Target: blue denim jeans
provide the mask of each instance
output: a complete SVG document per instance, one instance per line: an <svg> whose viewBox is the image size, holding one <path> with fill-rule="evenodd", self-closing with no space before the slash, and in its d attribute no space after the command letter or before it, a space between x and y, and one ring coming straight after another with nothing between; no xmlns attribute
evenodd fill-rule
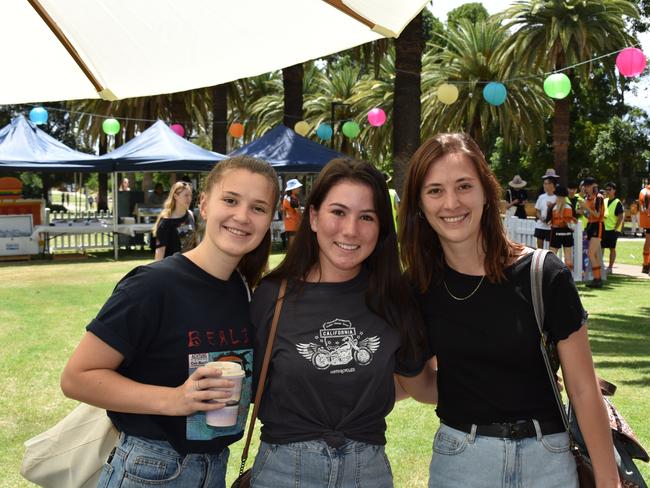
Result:
<svg viewBox="0 0 650 488"><path fill-rule="evenodd" d="M225 488L225 478L229 452L227 448L219 454L189 454L185 456L181 455L167 442L126 435L122 432L111 462L104 465L98 484L98 488L137 488L154 486L168 488Z"/></svg>
<svg viewBox="0 0 650 488"><path fill-rule="evenodd" d="M262 441L252 469L251 486L255 488L277 488L281 487L304 488L393 488L393 482L391 468L383 446L348 440L339 448L330 447L322 440L283 444L268 444Z"/></svg>
<svg viewBox="0 0 650 488"><path fill-rule="evenodd" d="M537 488L578 488L575 460L569 451L569 440L566 432L542 436L538 423L534 420L537 436L517 440L476 435L474 427L471 433L466 433L441 424L434 438L432 460L430 466L429 488Z"/></svg>

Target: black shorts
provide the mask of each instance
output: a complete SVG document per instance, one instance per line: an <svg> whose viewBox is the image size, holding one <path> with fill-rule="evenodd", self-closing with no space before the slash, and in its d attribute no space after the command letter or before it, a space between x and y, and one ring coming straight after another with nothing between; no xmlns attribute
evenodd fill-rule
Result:
<svg viewBox="0 0 650 488"><path fill-rule="evenodd" d="M604 222L592 222L587 224L586 231L587 239L596 238L602 239L604 231Z"/></svg>
<svg viewBox="0 0 650 488"><path fill-rule="evenodd" d="M534 237L541 239L545 241L550 241L551 235L551 230L549 229L545 229L535 228L534 233Z"/></svg>
<svg viewBox="0 0 650 488"><path fill-rule="evenodd" d="M601 248L608 248L613 249L616 247L617 241L619 234L616 230L605 230L603 236L601 243Z"/></svg>
<svg viewBox="0 0 650 488"><path fill-rule="evenodd" d="M555 249L559 249L563 247L574 247L574 242L573 233L571 229L563 228L554 228L551 230L550 247Z"/></svg>

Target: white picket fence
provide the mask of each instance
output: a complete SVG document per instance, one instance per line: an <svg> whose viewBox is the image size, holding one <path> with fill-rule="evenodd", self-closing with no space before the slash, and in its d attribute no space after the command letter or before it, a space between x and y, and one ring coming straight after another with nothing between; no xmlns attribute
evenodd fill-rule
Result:
<svg viewBox="0 0 650 488"><path fill-rule="evenodd" d="M50 253L65 251L70 251L83 252L87 249L100 250L108 250L113 249L113 236L112 231L104 233L72 234L66 234L49 237L45 245L46 250ZM45 213L45 225L49 225L52 221L90 220L101 219L112 223L112 212L107 211L91 212L87 211L75 212L52 212L46 208Z"/></svg>
<svg viewBox="0 0 650 488"><path fill-rule="evenodd" d="M521 219L514 217L504 217L504 223L508 237L512 240L516 242L522 243L531 248L536 248L536 238L534 237L535 221L530 219ZM574 233L573 262L573 270L572 270L574 281L579 282L586 278L583 274L584 269L583 264L583 232L582 225L579 221L575 228ZM545 242L545 247L548 248L548 242ZM562 251L558 251L561 258L562 256Z"/></svg>

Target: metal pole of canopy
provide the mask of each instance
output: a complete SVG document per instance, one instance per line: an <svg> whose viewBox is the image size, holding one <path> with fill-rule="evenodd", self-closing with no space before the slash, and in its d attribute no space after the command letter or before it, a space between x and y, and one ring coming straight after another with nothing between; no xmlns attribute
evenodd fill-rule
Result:
<svg viewBox="0 0 650 488"><path fill-rule="evenodd" d="M119 241L117 229L118 223L118 206L117 199L118 191L117 172L112 172L113 191L113 200L112 204L113 210L113 238L114 258L117 262L118 258L118 251Z"/></svg>

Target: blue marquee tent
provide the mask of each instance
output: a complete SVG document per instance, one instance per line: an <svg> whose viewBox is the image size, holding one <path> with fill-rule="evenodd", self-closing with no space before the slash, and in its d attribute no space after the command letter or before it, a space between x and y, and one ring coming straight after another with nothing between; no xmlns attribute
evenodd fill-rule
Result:
<svg viewBox="0 0 650 488"><path fill-rule="evenodd" d="M283 125L278 125L261 137L230 153L229 157L243 154L260 158L270 163L276 171L290 173L319 172L328 161L344 155L299 135L295 132Z"/></svg>
<svg viewBox="0 0 650 488"><path fill-rule="evenodd" d="M79 152L68 147L55 139L29 121L22 115L16 117L6 126L0 129L0 171L32 171L55 172L108 172L112 170L112 163L90 154Z"/></svg>
<svg viewBox="0 0 650 488"><path fill-rule="evenodd" d="M150 127L128 142L108 154L104 155L99 159L112 162L115 171L210 171L215 163L225 158L225 156L202 148L179 136L169 127L164 122L159 120Z"/></svg>

